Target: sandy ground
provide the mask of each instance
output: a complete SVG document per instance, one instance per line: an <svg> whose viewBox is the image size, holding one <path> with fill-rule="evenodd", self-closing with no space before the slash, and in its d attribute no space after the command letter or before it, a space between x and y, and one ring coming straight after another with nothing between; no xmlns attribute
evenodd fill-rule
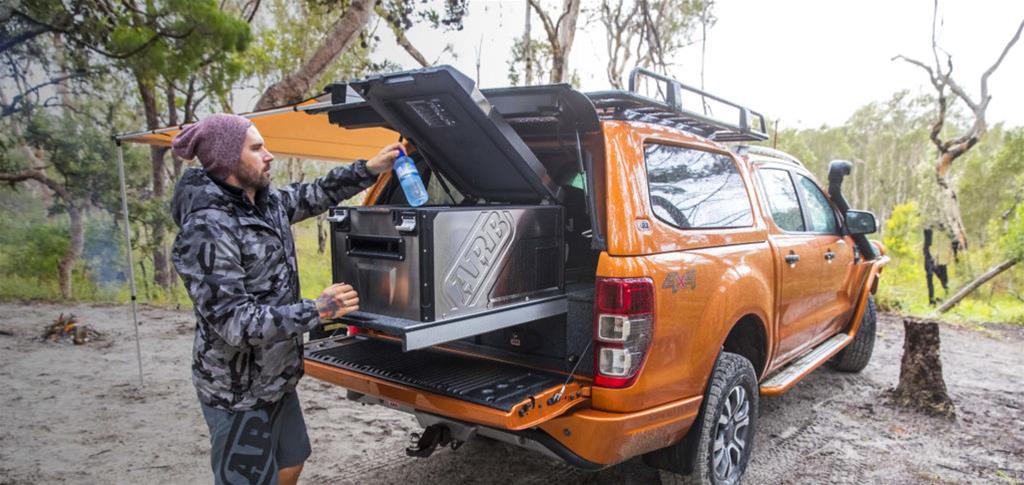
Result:
<svg viewBox="0 0 1024 485"><path fill-rule="evenodd" d="M0 483L208 483L211 479L208 463L208 435L188 376L193 323L190 312L143 308L140 313L145 385L139 388L129 307L1 304L0 309L0 383L5 391L0 398ZM952 423L901 411L888 404L884 393L897 382L903 330L897 318L884 316L879 325L879 339L871 365L860 375L843 375L822 368L783 397L763 399L754 457L744 483L1024 483L1024 354L1024 328L995 326L978 329L943 327L943 364L951 394L958 405L960 419ZM658 483L658 474L634 460L596 473L584 473L530 451L477 439L454 451L446 449L425 460L405 457L409 434L419 429L412 417L393 410L347 402L341 389L307 378L299 386L314 451L302 477L306 483ZM41 326L68 310L111 337L109 341L79 347L38 341Z"/></svg>

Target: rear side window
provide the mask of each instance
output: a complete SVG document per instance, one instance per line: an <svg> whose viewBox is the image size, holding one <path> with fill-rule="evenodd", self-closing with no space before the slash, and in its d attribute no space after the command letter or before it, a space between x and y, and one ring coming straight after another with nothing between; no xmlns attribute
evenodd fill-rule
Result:
<svg viewBox="0 0 1024 485"><path fill-rule="evenodd" d="M645 148L645 158L651 203L655 217L678 228L722 228L752 226L752 215L745 187L734 162L730 156L686 148L649 143Z"/></svg>
<svg viewBox="0 0 1024 485"><path fill-rule="evenodd" d="M788 171L775 169L759 169L758 173L764 187L772 218L777 226L784 231L795 232L805 232L805 226L798 197Z"/></svg>

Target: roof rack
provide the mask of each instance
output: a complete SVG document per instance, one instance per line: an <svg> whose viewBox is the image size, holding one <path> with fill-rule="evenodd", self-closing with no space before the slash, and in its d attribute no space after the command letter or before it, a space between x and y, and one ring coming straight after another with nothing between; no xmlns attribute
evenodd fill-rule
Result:
<svg viewBox="0 0 1024 485"><path fill-rule="evenodd" d="M634 68L629 76L629 91L606 91L587 93L601 116L607 118L643 121L672 126L719 142L762 141L768 139L764 115L740 105L643 68ZM706 114L697 113L683 107L683 98L686 93L698 96L703 109L708 112L709 100L736 111L738 120L733 123L714 118ZM664 100L660 100L639 94L638 89L642 78L653 80ZM750 121L757 120L759 127L755 128Z"/></svg>
<svg viewBox="0 0 1024 485"><path fill-rule="evenodd" d="M758 145L738 145L732 148L735 154L742 155L756 155L783 162L790 163L805 168L802 162L793 156L780 150Z"/></svg>

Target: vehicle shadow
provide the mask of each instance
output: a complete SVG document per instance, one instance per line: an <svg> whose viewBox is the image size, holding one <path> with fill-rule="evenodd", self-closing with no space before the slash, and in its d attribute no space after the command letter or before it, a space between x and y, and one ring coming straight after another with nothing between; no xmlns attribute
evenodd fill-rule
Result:
<svg viewBox="0 0 1024 485"><path fill-rule="evenodd" d="M660 472L649 467L638 457L596 472L584 471L538 453L484 438L475 438L456 450L440 449L428 458L409 458L400 450L390 450L373 470L362 469L358 476L330 477L344 483L393 483L397 482L420 483L506 483L655 484L660 483ZM836 391L842 394L864 384L862 378L821 369L782 397L761 397L761 409L753 459L744 482L759 483L791 475L799 470L799 462L806 450L818 446L817 440L826 439L828 435L812 429L819 419L820 411L836 398Z"/></svg>

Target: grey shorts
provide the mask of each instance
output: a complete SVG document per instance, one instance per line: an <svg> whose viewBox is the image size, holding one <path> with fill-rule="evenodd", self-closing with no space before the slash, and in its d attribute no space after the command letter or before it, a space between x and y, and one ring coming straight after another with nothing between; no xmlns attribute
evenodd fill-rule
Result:
<svg viewBox="0 0 1024 485"><path fill-rule="evenodd" d="M210 429L211 451L211 463L216 484L278 484L278 470L302 464L311 455L311 448L299 401L295 391L285 395L275 404L262 409L231 412L201 404L203 415Z"/></svg>

